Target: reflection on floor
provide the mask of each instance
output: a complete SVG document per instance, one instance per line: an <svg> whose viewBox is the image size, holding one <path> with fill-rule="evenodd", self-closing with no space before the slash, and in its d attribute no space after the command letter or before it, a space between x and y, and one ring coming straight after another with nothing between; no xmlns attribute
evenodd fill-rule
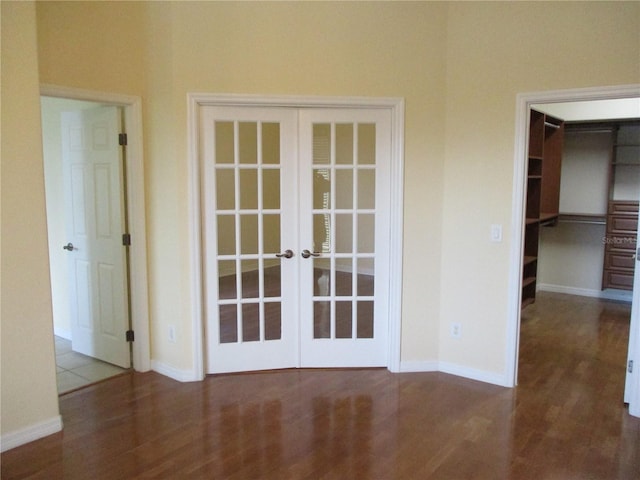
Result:
<svg viewBox="0 0 640 480"><path fill-rule="evenodd" d="M71 341L57 336L55 338L56 364L58 393L62 394L122 373L127 371L127 370L72 351L71 346Z"/></svg>

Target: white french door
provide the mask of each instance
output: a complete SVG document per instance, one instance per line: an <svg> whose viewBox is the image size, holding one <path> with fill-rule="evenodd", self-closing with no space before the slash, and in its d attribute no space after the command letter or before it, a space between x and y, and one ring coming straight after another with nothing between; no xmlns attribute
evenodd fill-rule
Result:
<svg viewBox="0 0 640 480"><path fill-rule="evenodd" d="M200 129L203 175L203 204L207 373L301 367L387 366L388 334L389 207L390 129L390 112L382 109L302 109L266 107L208 107L201 108Z"/></svg>

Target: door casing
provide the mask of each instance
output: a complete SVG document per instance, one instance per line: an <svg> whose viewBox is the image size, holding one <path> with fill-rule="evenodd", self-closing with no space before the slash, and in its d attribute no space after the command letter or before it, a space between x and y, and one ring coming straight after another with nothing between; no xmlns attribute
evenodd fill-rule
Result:
<svg viewBox="0 0 640 480"><path fill-rule="evenodd" d="M202 263L203 259L202 232L202 175L200 161L200 140L199 136L200 108L206 106L231 106L313 108L359 108L386 109L390 111L392 120L391 131L391 167L390 243L389 296L388 369L393 372L400 372L401 285L402 281L403 234L404 122L404 100L399 98L340 97L274 96L189 93L188 99L189 185L189 198L190 210L189 221L191 256L191 272L193 352L193 368L190 380L194 381L203 379L205 374L205 351L204 300Z"/></svg>

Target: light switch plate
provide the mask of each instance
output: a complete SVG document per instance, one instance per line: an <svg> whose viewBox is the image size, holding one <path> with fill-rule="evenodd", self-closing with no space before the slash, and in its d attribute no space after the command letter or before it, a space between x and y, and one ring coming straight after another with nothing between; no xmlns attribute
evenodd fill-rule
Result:
<svg viewBox="0 0 640 480"><path fill-rule="evenodd" d="M491 227L491 241L494 242L501 242L502 240L502 225L498 224L492 224Z"/></svg>

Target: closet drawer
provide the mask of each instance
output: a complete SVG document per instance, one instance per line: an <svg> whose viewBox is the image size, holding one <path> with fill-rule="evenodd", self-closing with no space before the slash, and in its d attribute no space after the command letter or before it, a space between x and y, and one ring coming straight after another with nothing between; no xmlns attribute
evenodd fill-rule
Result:
<svg viewBox="0 0 640 480"><path fill-rule="evenodd" d="M633 290L633 284L634 276L633 272L620 272L612 270L605 270L604 275L603 288L609 288L627 290Z"/></svg>
<svg viewBox="0 0 640 480"><path fill-rule="evenodd" d="M607 235L604 240L606 247L606 252L624 250L622 251L630 250L633 252L635 251L637 244L637 240L635 235L619 235L614 234L612 235Z"/></svg>
<svg viewBox="0 0 640 480"><path fill-rule="evenodd" d="M638 220L637 216L633 215L610 215L607 224L607 228L609 233L636 233L638 225Z"/></svg>
<svg viewBox="0 0 640 480"><path fill-rule="evenodd" d="M607 252L605 255L605 269L609 269L628 273L633 272L635 265L635 252L631 250L627 252Z"/></svg>
<svg viewBox="0 0 640 480"><path fill-rule="evenodd" d="M636 218L638 212L639 206L638 202L626 202L614 201L609 203L609 214L622 214L631 215L636 214Z"/></svg>

